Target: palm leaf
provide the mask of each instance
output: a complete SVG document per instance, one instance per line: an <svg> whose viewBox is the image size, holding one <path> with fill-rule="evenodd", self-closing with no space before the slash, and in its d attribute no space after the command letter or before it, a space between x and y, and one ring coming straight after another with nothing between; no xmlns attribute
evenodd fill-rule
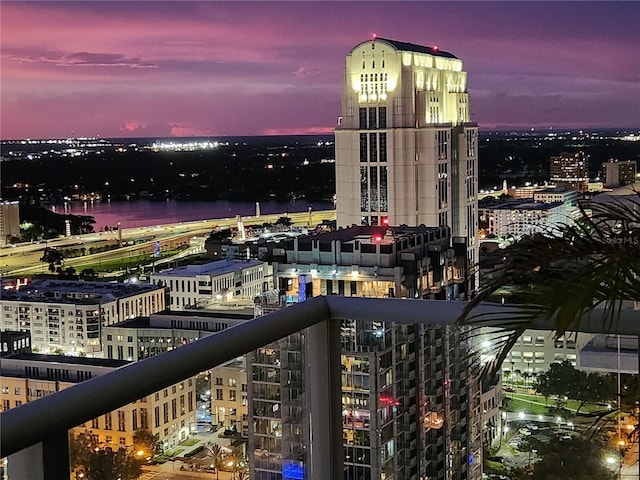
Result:
<svg viewBox="0 0 640 480"><path fill-rule="evenodd" d="M476 329L489 326L501 328L506 341L496 343L496 356L488 370L495 373L522 331L540 320L551 320L554 335L558 337L578 330L583 317L597 308L602 314L602 333L610 331L619 317L624 301L640 300L640 193L635 196L603 203L591 202L587 207L580 206L575 221L556 229L529 236L488 258L488 262L495 262L494 266L482 280L482 285L476 296L469 302L458 320L458 324L472 327L467 334L472 337L478 333ZM512 302L514 298L523 303L509 316L496 320L496 312L486 307L486 302L498 296ZM485 304L482 314L476 314L481 304Z"/></svg>

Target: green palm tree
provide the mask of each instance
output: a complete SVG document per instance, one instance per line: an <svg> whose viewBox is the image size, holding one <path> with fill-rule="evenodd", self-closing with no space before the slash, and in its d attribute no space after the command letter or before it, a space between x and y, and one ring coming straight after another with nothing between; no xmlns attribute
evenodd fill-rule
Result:
<svg viewBox="0 0 640 480"><path fill-rule="evenodd" d="M501 327L494 338L492 360L484 365L486 375L495 373L521 334L537 320L550 319L556 337L578 330L582 317L596 309L601 309L603 334L609 331L619 317L623 302L640 300L640 192L634 195L623 197L612 197L606 202L591 202L586 206L579 206L575 220L558 228L526 237L505 249L496 251L487 261L494 266L483 278L478 294L468 304L459 320L458 324L476 327L493 326ZM496 326L495 314L491 312L477 313L477 307L483 302L499 302L504 299L519 302L513 313ZM473 336L479 330L471 328Z"/></svg>
<svg viewBox="0 0 640 480"><path fill-rule="evenodd" d="M219 444L214 443L210 443L206 446L208 455L212 458L212 463L216 473L216 479L219 480L219 469L223 466L224 458L224 452L222 448Z"/></svg>

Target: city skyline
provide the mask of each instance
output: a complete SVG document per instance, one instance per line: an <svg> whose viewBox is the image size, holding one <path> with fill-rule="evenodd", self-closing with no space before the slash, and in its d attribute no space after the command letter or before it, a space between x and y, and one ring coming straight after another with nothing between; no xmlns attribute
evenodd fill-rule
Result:
<svg viewBox="0 0 640 480"><path fill-rule="evenodd" d="M2 64L1 139L83 136L122 137L255 135L332 133L340 110L340 96L345 55L352 46L374 35L425 45L436 45L462 59L469 74L472 118L481 128L518 127L636 127L640 122L640 74L636 52L639 5L629 2L371 2L200 2L2 2Z"/></svg>

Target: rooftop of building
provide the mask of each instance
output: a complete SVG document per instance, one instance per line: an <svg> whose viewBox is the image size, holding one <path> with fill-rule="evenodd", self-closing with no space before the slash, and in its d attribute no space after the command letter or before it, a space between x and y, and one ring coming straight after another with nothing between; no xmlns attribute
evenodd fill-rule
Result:
<svg viewBox="0 0 640 480"><path fill-rule="evenodd" d="M155 313L150 316L153 317L175 317L184 318L188 317L197 318L228 319L239 320L248 320L254 318L254 316L245 314L229 312L229 313L222 311L202 310L191 310L169 311L170 310Z"/></svg>
<svg viewBox="0 0 640 480"><path fill-rule="evenodd" d="M374 37L374 41L382 42L386 42L395 49L400 51L404 51L427 54L429 55L453 59L457 59L459 58L447 51L440 50L438 46L426 46L379 37Z"/></svg>
<svg viewBox="0 0 640 480"><path fill-rule="evenodd" d="M347 242L353 241L364 237L375 238L373 237L386 238L391 238L395 241L404 237L417 234L432 233L438 238L449 237L450 233L448 227L428 227L421 225L416 227L403 225L395 227L391 226L361 226L353 225L352 227L340 228L331 232L314 233L300 238L302 240L315 240L321 243L329 243L334 241Z"/></svg>
<svg viewBox="0 0 640 480"><path fill-rule="evenodd" d="M27 332L5 330L7 331L0 331L0 341L9 341L15 339L29 338L31 333Z"/></svg>
<svg viewBox="0 0 640 480"><path fill-rule="evenodd" d="M165 311L152 314L151 317L140 316L125 320L103 327L104 328L129 328L133 329L140 328L170 328L163 325L153 325L153 319L165 320L190 318L196 321L199 319L208 320L224 320L245 321L253 319L254 315L241 314L237 313L228 313L216 311L204 310L192 311L187 310L183 311Z"/></svg>
<svg viewBox="0 0 640 480"><path fill-rule="evenodd" d="M569 193L573 192L577 194L576 190L571 190L564 187L558 186L554 186L556 187L551 187L545 188L536 192L536 194L560 194Z"/></svg>
<svg viewBox="0 0 640 480"><path fill-rule="evenodd" d="M640 181L624 186L616 188L610 191L593 196L593 201L598 202L609 202L613 201L622 202L620 201L628 202L632 202L636 204L640 203Z"/></svg>
<svg viewBox="0 0 640 480"><path fill-rule="evenodd" d="M612 159L606 160L608 161L603 162L603 165L610 164L631 164L635 165L637 164L636 160L621 160L610 158Z"/></svg>
<svg viewBox="0 0 640 480"><path fill-rule="evenodd" d="M21 286L18 290L8 290L3 292L2 300L33 301L52 303L94 304L100 302L110 301L156 290L163 288L152 284L133 284L98 282L90 282L79 280L35 279L25 286Z"/></svg>
<svg viewBox="0 0 640 480"><path fill-rule="evenodd" d="M261 265L265 262L254 260L239 260L225 259L199 265L188 265L176 268L164 270L160 272L153 274L152 277L164 277L168 276L179 277L193 277L201 275L217 276L226 274Z"/></svg>
<svg viewBox="0 0 640 480"><path fill-rule="evenodd" d="M118 368L131 363L130 361L113 359L59 355L53 355L33 353L17 353L5 356L4 355L3 360L11 360L34 361L50 363L51 365L58 364L86 366L91 366L111 368Z"/></svg>
<svg viewBox="0 0 640 480"><path fill-rule="evenodd" d="M540 211L549 210L557 207L563 205L563 202L535 202L528 198L522 199L513 199L499 204L488 202L482 200L478 202L478 207L494 210L533 210Z"/></svg>

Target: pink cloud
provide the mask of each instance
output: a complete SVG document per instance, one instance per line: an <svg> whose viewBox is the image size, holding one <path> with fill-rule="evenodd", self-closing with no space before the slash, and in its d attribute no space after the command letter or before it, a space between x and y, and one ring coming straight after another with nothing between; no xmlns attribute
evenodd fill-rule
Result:
<svg viewBox="0 0 640 480"><path fill-rule="evenodd" d="M141 68L156 68L157 66L151 63L143 62L140 58L130 57L120 54L113 54L84 52L70 53L66 54L57 52L44 52L39 55L2 55L8 59L21 63L48 63L60 67L118 67Z"/></svg>
<svg viewBox="0 0 640 480"><path fill-rule="evenodd" d="M131 133L144 129L146 125L142 123L135 120L126 120L124 124L124 131Z"/></svg>
<svg viewBox="0 0 640 480"><path fill-rule="evenodd" d="M191 125L178 124L174 124L170 126L170 135L178 137L186 137L205 136L209 134L209 131L205 129Z"/></svg>
<svg viewBox="0 0 640 480"><path fill-rule="evenodd" d="M300 67L295 71L293 72L294 76L301 79L310 78L314 78L318 76L320 72L316 69L312 69L310 70L304 67Z"/></svg>
<svg viewBox="0 0 640 480"><path fill-rule="evenodd" d="M467 71L474 120L488 124L540 122L558 120L566 124L601 121L603 125L639 124L637 42L637 5L585 3L577 16L574 5L550 3L455 3L405 2L401 8L386 2L335 2L93 2L3 2L0 20L1 49L1 129L3 138L84 135L120 136L212 134L225 135L295 133L331 133L339 112L345 54L375 31L382 37L436 45L461 57ZM430 29L424 30L424 19L429 19Z"/></svg>
<svg viewBox="0 0 640 480"><path fill-rule="evenodd" d="M285 135L309 135L313 134L318 135L326 135L334 133L334 127L320 126L313 126L307 127L265 129L261 134L262 135L270 136Z"/></svg>

